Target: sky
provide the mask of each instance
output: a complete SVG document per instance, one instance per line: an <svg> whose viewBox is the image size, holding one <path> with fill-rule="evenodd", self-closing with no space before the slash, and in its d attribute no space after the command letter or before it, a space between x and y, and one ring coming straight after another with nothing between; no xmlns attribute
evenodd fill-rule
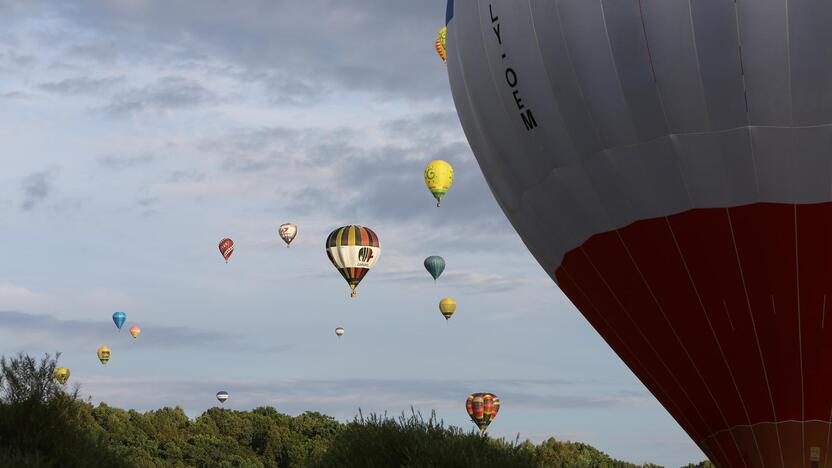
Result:
<svg viewBox="0 0 832 468"><path fill-rule="evenodd" d="M217 390L229 391L228 408L243 410L269 404L293 416L312 409L348 422L359 413L432 412L449 424L471 428L463 403L470 392L490 391L502 398L501 412L488 431L493 436L541 441L549 437L587 442L619 459L679 466L705 457L582 317L531 256L496 204L468 145L455 112L444 66L435 54L432 43L445 17L443 0L206 1L82 0L70 3L0 0L0 246L0 354L62 352L60 361L92 401L140 410L179 405L193 418L214 404ZM329 231L348 223L371 227L380 237L382 255L351 301L346 283L327 259L323 245ZM440 209L424 186L421 169L433 158L452 162L457 176ZM421 264L428 255L443 255L448 268L435 285ZM277 227L286 221L299 225L299 235L288 250L277 236ZM446 295L458 301L457 314L446 324L437 305ZM223 237L235 239L235 256L225 265L216 246ZM125 331L118 333L110 318L116 309L128 313ZM103 368L94 353L101 344L112 348L113 359ZM126 328L141 325L142 337L132 340ZM347 330L341 340L333 332L339 325Z"/></svg>

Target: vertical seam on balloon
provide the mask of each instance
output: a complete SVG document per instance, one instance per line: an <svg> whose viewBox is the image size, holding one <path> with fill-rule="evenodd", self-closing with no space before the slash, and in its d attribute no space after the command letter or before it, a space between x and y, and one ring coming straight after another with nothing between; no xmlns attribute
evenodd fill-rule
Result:
<svg viewBox="0 0 832 468"><path fill-rule="evenodd" d="M722 300L723 304L728 321L732 331L736 331L729 311L725 299Z"/></svg>
<svg viewBox="0 0 832 468"><path fill-rule="evenodd" d="M557 17L560 34L563 41L565 54L574 78L577 90L591 123L598 142L603 149L607 147L606 143L599 130L591 108L589 105L578 79L578 75L572 59L568 41L564 30L558 6L559 0L554 3L555 13Z"/></svg>
<svg viewBox="0 0 832 468"><path fill-rule="evenodd" d="M776 317L776 305L773 294L770 294L771 301L773 313Z"/></svg>
<svg viewBox="0 0 832 468"><path fill-rule="evenodd" d="M672 379L681 390L693 407L701 420L711 433L713 430L699 411L697 406L686 391L684 386L678 380L675 375L670 369L661 356L641 329L620 300L609 284L597 268L586 251L581 245L578 249L585 257L595 273L610 293L624 314L629 320L650 349L657 357Z"/></svg>
<svg viewBox="0 0 832 468"><path fill-rule="evenodd" d="M700 86L701 96L706 112L705 111L706 121L706 127L712 131L714 130L710 117L710 109L707 102L704 81L702 77L702 69L696 41L696 32L693 20L693 16L691 0L688 0L689 20L691 31L691 37L695 61L696 59L697 76Z"/></svg>
<svg viewBox="0 0 832 468"><path fill-rule="evenodd" d="M737 0L734 0L735 21L737 34L738 56L740 67L740 72L743 89L744 99L745 103L746 117L747 124L750 125L751 123L749 105L747 83L744 71L744 63L742 49L742 39Z"/></svg>
<svg viewBox="0 0 832 468"><path fill-rule="evenodd" d="M805 405L804 382L803 356L802 341L802 324L801 315L800 292L799 261L798 228L798 204L793 205L794 221L795 271L796 291L797 301L797 316L799 351L800 362L801 390L801 419L805 421ZM805 423L801 423L802 446L805 447ZM803 454L803 465L806 465L805 455L805 450L802 450Z"/></svg>
<svg viewBox="0 0 832 468"><path fill-rule="evenodd" d="M741 261L730 212L729 208L725 208L725 211L731 235L732 244L734 248L736 260L746 299L747 306L757 347L761 365L769 396L774 420L781 460L781 464L786 465L783 458L782 443L779 432L779 425L777 422L777 415L770 384L759 338L757 331L747 286L745 279Z"/></svg>
<svg viewBox="0 0 832 468"><path fill-rule="evenodd" d="M598 0L600 8L604 30L604 34L608 45L610 57L615 75L615 80L621 94L621 98L627 111L628 121L632 131L633 139L637 142L641 139L637 128L632 118L632 114L629 103L623 89L618 69L617 63L610 38L606 20L606 15L603 4L603 0Z"/></svg>
<svg viewBox="0 0 832 468"><path fill-rule="evenodd" d="M679 418L686 422L691 431L695 431L695 427L688 418L680 406L663 386L660 380L653 375L648 366L645 365L637 355L621 337L616 330L607 320L584 290L569 272L565 265L560 265L559 270L563 272L567 279L572 282L577 290L584 298L600 319L604 322L608 329L636 362L652 380L654 385L663 393L668 402L675 407ZM676 382L677 386L682 390L682 394L686 396L689 402L693 404L683 387ZM719 441L715 439L716 444L723 453L726 459L727 456ZM705 440L708 438L701 439L701 435L695 439ZM701 445L703 452L708 452ZM700 440L694 440L698 445ZM672 375L668 370L668 374Z"/></svg>
<svg viewBox="0 0 832 468"><path fill-rule="evenodd" d="M825 293L823 297L822 314L822 318L821 327L823 330L825 322L825 318L826 300L827 296Z"/></svg>
<svg viewBox="0 0 832 468"><path fill-rule="evenodd" d="M680 338L644 275L623 238L619 230L615 230L616 234L628 257L638 273L642 281L665 321L670 328L679 345L682 349L713 402L719 412L725 426L729 424L717 400L708 385L707 381L698 369L698 367ZM730 368L727 363L720 343L713 328L709 317L688 268L671 226L669 219L665 217L668 228L675 245L680 258L693 288L696 294L705 317L730 376L734 383L735 389L748 419L750 424L750 419L739 391ZM732 433L732 438L739 451L739 445Z"/></svg>
<svg viewBox="0 0 832 468"><path fill-rule="evenodd" d="M647 30L643 11L642 0L638 0L639 14L642 26L642 30L649 62L654 81L655 88L659 103L665 123L668 134L673 133L673 128L670 124L666 111L663 98L656 74L651 52Z"/></svg>

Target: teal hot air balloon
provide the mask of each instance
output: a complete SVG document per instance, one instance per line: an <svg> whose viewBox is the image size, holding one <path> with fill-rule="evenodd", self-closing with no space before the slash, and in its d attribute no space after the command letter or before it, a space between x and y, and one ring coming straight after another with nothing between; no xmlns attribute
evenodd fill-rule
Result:
<svg viewBox="0 0 832 468"><path fill-rule="evenodd" d="M430 273L434 280L435 280L441 275L445 268L445 262L443 258L439 256L428 256L424 261L424 265L427 271Z"/></svg>
<svg viewBox="0 0 832 468"><path fill-rule="evenodd" d="M122 327L126 320L127 316L125 312L118 311L113 313L112 318L119 331L120 331Z"/></svg>

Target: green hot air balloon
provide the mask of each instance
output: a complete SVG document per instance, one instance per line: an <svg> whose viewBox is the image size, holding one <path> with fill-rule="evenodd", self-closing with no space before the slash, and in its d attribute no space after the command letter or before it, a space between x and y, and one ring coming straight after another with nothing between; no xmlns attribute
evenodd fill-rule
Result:
<svg viewBox="0 0 832 468"><path fill-rule="evenodd" d="M445 268L445 262L443 258L439 256L428 256L424 261L424 265L427 271L430 273L435 281L441 275Z"/></svg>

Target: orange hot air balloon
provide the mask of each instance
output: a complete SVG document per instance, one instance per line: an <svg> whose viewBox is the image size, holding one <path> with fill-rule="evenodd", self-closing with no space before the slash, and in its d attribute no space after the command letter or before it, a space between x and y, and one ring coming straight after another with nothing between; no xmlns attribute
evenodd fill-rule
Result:
<svg viewBox="0 0 832 468"><path fill-rule="evenodd" d="M220 241L219 245L219 249L221 254L227 263L233 253L234 249L234 242L229 238L225 238Z"/></svg>
<svg viewBox="0 0 832 468"><path fill-rule="evenodd" d="M133 338L137 338L141 333L141 328L138 326L131 326L129 330L129 332Z"/></svg>

